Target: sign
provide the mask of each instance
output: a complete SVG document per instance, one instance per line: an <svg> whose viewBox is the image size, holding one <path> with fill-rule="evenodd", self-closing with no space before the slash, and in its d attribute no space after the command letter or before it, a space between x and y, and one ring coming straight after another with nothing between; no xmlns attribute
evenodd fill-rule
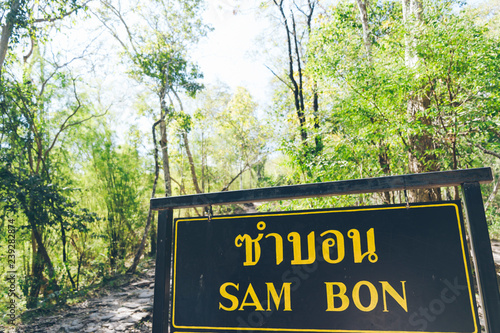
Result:
<svg viewBox="0 0 500 333"><path fill-rule="evenodd" d="M205 218L181 218L174 221L172 324L174 332L196 332L204 331L217 332L252 331L301 332L478 332L478 322L470 273L468 254L459 202L430 203L409 206L384 206L214 217L209 221Z"/></svg>

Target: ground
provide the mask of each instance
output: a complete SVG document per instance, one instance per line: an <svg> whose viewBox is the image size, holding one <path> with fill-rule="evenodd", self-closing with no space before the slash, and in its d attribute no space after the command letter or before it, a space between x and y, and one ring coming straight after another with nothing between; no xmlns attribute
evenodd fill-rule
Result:
<svg viewBox="0 0 500 333"><path fill-rule="evenodd" d="M95 296L75 305L62 307L47 313L34 314L28 322L8 331L14 333L30 333L75 332L84 333L97 332L101 333L114 332L152 332L151 322L153 305L154 281L154 266L152 260L150 267L137 274L119 276L106 286L97 291Z"/></svg>

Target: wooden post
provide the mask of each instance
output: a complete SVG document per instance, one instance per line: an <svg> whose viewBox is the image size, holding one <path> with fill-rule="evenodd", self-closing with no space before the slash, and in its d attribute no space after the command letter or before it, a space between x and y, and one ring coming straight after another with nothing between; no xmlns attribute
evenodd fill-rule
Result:
<svg viewBox="0 0 500 333"><path fill-rule="evenodd" d="M495 333L500 333L500 296L496 276L495 266L491 248L486 218L483 203L480 186L478 182L472 182L462 184L465 207L468 223L469 233L471 240L471 246L473 251L474 263L479 292L485 319L486 328L486 332Z"/></svg>
<svg viewBox="0 0 500 333"><path fill-rule="evenodd" d="M172 249L173 209L168 209L159 212L157 234L157 248L156 257L155 280L153 316L153 325L152 329L153 333L169 333L170 300L171 261Z"/></svg>

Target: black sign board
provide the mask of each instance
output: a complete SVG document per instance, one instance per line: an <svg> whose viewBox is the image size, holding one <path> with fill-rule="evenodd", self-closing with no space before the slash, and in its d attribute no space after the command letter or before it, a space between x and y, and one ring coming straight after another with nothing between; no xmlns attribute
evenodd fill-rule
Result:
<svg viewBox="0 0 500 333"><path fill-rule="evenodd" d="M275 213L205 218L182 218L174 221L174 247L172 313L171 325L174 331L200 332L208 330L212 332L255 331L298 332L478 332L478 322L470 273L468 254L459 202L444 202L406 206L385 206Z"/></svg>

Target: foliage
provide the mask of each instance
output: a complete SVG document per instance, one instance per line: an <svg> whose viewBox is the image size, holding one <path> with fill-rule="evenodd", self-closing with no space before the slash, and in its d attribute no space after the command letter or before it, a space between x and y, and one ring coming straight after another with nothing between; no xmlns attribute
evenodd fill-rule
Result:
<svg viewBox="0 0 500 333"><path fill-rule="evenodd" d="M272 69L268 66L281 87L276 89L276 95L274 107L277 112L287 114L290 122L296 123L293 137L284 145L292 145L295 153L290 155L296 164L306 176L313 179L314 176L309 164L317 157L321 156L323 148L323 137L320 127L323 101L320 97L315 72L311 71L305 71L309 61L308 51L310 35L315 29L316 19L322 15L317 13L322 7L317 0L297 1L272 0L274 1L262 1L259 6L263 12L269 14L275 26L276 33L271 34L271 38L275 45L283 45L281 58L274 61L280 69ZM300 143L295 141L300 139Z"/></svg>
<svg viewBox="0 0 500 333"><path fill-rule="evenodd" d="M408 137L424 132L430 133L439 169L443 170L467 167L475 163L473 142L478 142L479 136L491 136L498 121L498 96L499 72L498 41L488 35L488 27L477 23L475 12L464 9L457 11L453 3L439 2L424 3L423 24L419 26L416 48L419 60L416 67L410 68L405 65L405 27L401 20L401 8L392 2L380 2L372 6L370 21L373 31L373 60L368 59L364 51L354 4L343 2L332 8L322 20L313 37L311 55L314 60L309 68L322 76L322 92L330 94L331 111L327 119L327 134L325 139L331 142L325 146L336 147L327 155L333 168L332 173L345 172L349 159L362 170L363 175L376 175L382 173L375 159L378 142L385 141L390 149L391 171L397 173L407 171L406 154L417 154L408 143ZM431 118L431 122L413 121L407 115L407 101L414 95L423 96L428 100L428 107L416 118L423 119ZM335 168L339 161L346 161L341 168Z"/></svg>
<svg viewBox="0 0 500 333"><path fill-rule="evenodd" d="M1 92L2 108L2 133L5 133L0 144L0 158L3 162L0 171L0 192L2 196L1 210L3 219L9 219L13 216L24 216L26 224L17 225L17 228L26 228L32 231L32 268L26 266L25 275L27 279L23 291L27 299L27 307L36 307L38 300L38 294L45 287L43 273L45 268L49 274L48 288L57 296L59 291L58 281L61 277L50 257L46 241L44 237L45 233L58 233L62 244L57 244L55 248L63 250L63 264L66 268L66 277L75 285L68 263L66 237L68 232L80 234L88 232L88 226L96 221L96 216L88 211L79 207L67 189L62 187L57 176L57 163L51 164L50 153L64 128L63 124L52 138L50 135L51 131L48 124L44 107L49 104L45 94L33 94L34 89L31 83L21 85L5 81ZM47 91L51 91L51 85L47 84ZM59 116L64 116L64 109Z"/></svg>
<svg viewBox="0 0 500 333"><path fill-rule="evenodd" d="M200 93L197 99L196 110L192 116L186 115L180 115L176 117L176 125L180 128L188 129L190 137L196 148L193 152L194 163L200 179L200 186L203 192L209 192L234 189L238 183L240 187L249 187L253 180L255 185L265 175L262 170L252 176L252 170L264 162L268 149L268 141L270 137L270 129L256 114L257 104L246 89L239 87L233 93L223 86L209 86L206 90ZM179 137L179 151L173 152L172 156L176 167L174 176L177 191L181 194L187 194L192 188L186 183L189 165L186 161L186 152L183 140ZM177 131L174 127L172 131Z"/></svg>
<svg viewBox="0 0 500 333"><path fill-rule="evenodd" d="M81 151L88 158L88 162L85 166L88 178L83 186L92 192L96 204L91 207L100 212L106 222L103 235L108 243L107 255L111 269L115 269L119 263L123 266L124 260L134 249L141 235L137 231L145 219L147 202L143 199L147 198L147 187L143 180L145 172L142 159L135 147L127 145L118 146L111 134L105 127L102 133L94 127L92 131L86 133L85 145Z"/></svg>
<svg viewBox="0 0 500 333"><path fill-rule="evenodd" d="M1 28L0 51L0 75L8 50L13 48L13 46L30 40L32 50L36 41L45 41L49 39L45 27L50 26L51 22L59 21L68 16L81 10L87 10L87 3L79 0L69 0L71 1L60 0L38 1L14 0L0 2L0 24Z"/></svg>
<svg viewBox="0 0 500 333"><path fill-rule="evenodd" d="M14 28L11 37L14 43L18 42L22 38L35 36L38 30L39 30L36 24L55 21L64 17L80 9L86 9L86 3L76 0L65 1L61 0L53 0L44 2L15 0L8 0L10 1L5 1L0 4L0 16L4 21L0 22L3 24L9 19L7 15L18 7L14 17Z"/></svg>

